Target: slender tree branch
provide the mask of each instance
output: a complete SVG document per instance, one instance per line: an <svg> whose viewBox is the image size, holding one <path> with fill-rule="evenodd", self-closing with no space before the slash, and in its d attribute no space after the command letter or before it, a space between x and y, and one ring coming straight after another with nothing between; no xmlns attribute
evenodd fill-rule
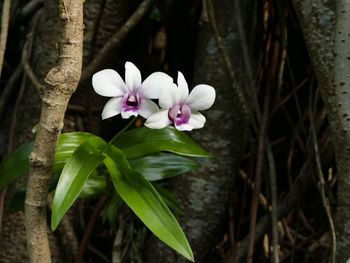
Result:
<svg viewBox="0 0 350 263"><path fill-rule="evenodd" d="M264 164L265 156L266 140L266 136L268 124L268 120L269 98L269 92L266 92L264 103L264 108L261 122L261 126L260 130L259 137L256 168L255 173L255 181L254 179L255 188L252 199L250 215L249 232L248 252L247 257L247 263L252 263L253 257L255 239L256 229L256 223L258 208L258 203L261 186L262 180L262 175Z"/></svg>
<svg viewBox="0 0 350 263"><path fill-rule="evenodd" d="M28 44L26 43L23 48L21 62L23 67L26 74L29 78L34 86L37 90L39 94L41 94L43 88L39 81L35 75L29 63L28 53L27 48Z"/></svg>
<svg viewBox="0 0 350 263"><path fill-rule="evenodd" d="M102 48L99 52L89 64L83 71L81 77L80 82L83 82L87 80L101 67L103 63L108 57L111 51L115 48L120 45L122 41L129 33L140 21L144 16L151 6L155 0L144 0L130 17L125 23L107 42Z"/></svg>
<svg viewBox="0 0 350 263"><path fill-rule="evenodd" d="M3 68L4 56L6 48L8 31L9 21L10 10L10 6L11 0L4 0L3 3L2 12L1 25L0 44L0 76L1 78L2 68Z"/></svg>
<svg viewBox="0 0 350 263"><path fill-rule="evenodd" d="M18 65L12 74L10 78L7 82L1 94L0 99L0 120L3 120L3 114L5 113L6 109L6 107L8 104L10 96L17 86L16 85L20 78L23 72L23 67L20 65Z"/></svg>
<svg viewBox="0 0 350 263"><path fill-rule="evenodd" d="M43 89L42 100L42 107L39 125L35 140L35 145L29 159L31 169L30 170L25 203L26 226L27 238L30 262L41 263L47 263L51 262L51 258L47 233L46 214L46 209L48 193L48 184L51 177L54 158L55 150L59 135L63 126L63 120L65 112L69 99L75 90L79 81L82 65L83 14L83 1L67 0L61 0L59 4L60 16L62 24L62 33L60 45L60 54L56 65L50 70L45 79L46 85ZM57 4L53 0L51 4ZM63 11L63 3L66 8Z"/></svg>
<svg viewBox="0 0 350 263"><path fill-rule="evenodd" d="M33 15L43 4L44 2L44 0L31 0L33 1L29 1L21 10L20 14L22 19L27 19Z"/></svg>
<svg viewBox="0 0 350 263"><path fill-rule="evenodd" d="M325 210L330 229L331 245L330 250L331 250L329 263L336 263L336 238L335 229L332 217L332 215L329 202L326 196L325 191L325 184L322 169L320 157L319 152L319 147L317 141L316 130L315 132L314 118L310 108L310 129L315 158L317 171L318 179L319 186L318 186L321 198L322 204ZM310 105L312 105L311 102Z"/></svg>
<svg viewBox="0 0 350 263"><path fill-rule="evenodd" d="M272 262L274 263L278 263L279 261L279 249L278 226L278 214L277 197L278 199L277 191L276 168L275 161L271 147L267 138L266 142L267 148L267 156L269 171L269 180L271 199L271 208L270 212L271 216L272 242Z"/></svg>

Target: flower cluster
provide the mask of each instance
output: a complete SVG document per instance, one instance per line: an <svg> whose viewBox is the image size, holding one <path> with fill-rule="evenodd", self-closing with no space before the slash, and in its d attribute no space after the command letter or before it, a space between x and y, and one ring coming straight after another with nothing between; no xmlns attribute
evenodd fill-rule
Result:
<svg viewBox="0 0 350 263"><path fill-rule="evenodd" d="M173 78L162 72L157 72L153 73L142 82L141 74L137 67L131 62L126 62L125 67L125 83L117 72L111 69L106 69L98 72L93 75L92 82L93 87L96 93L103 96L112 97L106 104L102 113L102 120L116 115L121 114L122 118L127 118L140 115L146 119L145 126L155 129L159 129L164 128L170 125L174 125L176 129L184 131L189 131L193 129L198 129L203 127L206 119L199 111L209 109L215 101L215 89L208 85L202 84L195 86L189 94L188 85L182 73L178 71L177 85L173 83ZM151 99L159 99L160 109Z"/></svg>

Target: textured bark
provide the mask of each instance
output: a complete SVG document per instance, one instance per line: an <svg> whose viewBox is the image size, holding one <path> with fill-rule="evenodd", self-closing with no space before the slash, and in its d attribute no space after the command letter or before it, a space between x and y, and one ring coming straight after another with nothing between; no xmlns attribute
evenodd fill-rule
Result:
<svg viewBox="0 0 350 263"><path fill-rule="evenodd" d="M10 0L7 0L3 2L2 12L1 25L0 45L0 76L1 76L3 65L4 59L4 55L6 48L8 31L9 21L10 6L11 2Z"/></svg>
<svg viewBox="0 0 350 263"><path fill-rule="evenodd" d="M57 7L46 1L39 18L37 26L34 32L35 36L34 41L31 65L38 79L43 82L44 78L57 59L56 45L61 28L57 27L58 16ZM2 229L0 240L0 262L4 263L21 262L28 262L28 258L24 220L24 212L18 212L13 214L4 213ZM24 95L21 101L17 120L15 142L15 147L20 145L33 139L33 134L30 129L39 121L40 107L40 99L35 87L28 81ZM10 203L14 193L25 186L27 177L23 177L15 182L7 191L6 200L7 205ZM54 262L60 262L61 257L54 253L58 250L54 250L53 258L58 259ZM53 236L50 240L54 241ZM53 247L55 243L50 244Z"/></svg>
<svg viewBox="0 0 350 263"><path fill-rule="evenodd" d="M336 216L336 224L338 237L337 242L337 256L338 262L346 262L350 260L350 255L349 251L350 245L350 26L350 0L338 0L336 10L335 45L334 74L335 102L332 106L335 107L336 114L335 118L338 125L336 135L336 147L338 179L338 208Z"/></svg>
<svg viewBox="0 0 350 263"><path fill-rule="evenodd" d="M83 6L82 1L67 0L63 1L58 4L52 0L52 4L58 6L61 20L56 26L62 28L62 32L59 43L58 60L55 66L50 70L45 79L46 85L42 91L42 99L41 116L33 150L29 158L30 169L25 202L25 217L27 240L30 262L51 262L51 256L47 232L46 211L49 182L51 178L54 160L55 151L58 139L63 125L63 121L67 105L71 96L76 89L79 81L82 67L83 23Z"/></svg>
<svg viewBox="0 0 350 263"><path fill-rule="evenodd" d="M216 102L212 108L206 112L207 122L204 128L192 133L194 138L204 146L218 161L207 160L202 163L202 168L197 172L177 178L173 183L176 194L184 208L184 213L181 219L181 223L188 238L194 253L196 262L208 262L205 258L214 248L217 243L222 237L230 193L233 189L239 167L240 159L245 147L249 135L247 118L242 108L247 105L242 105L237 93L234 89L225 64L218 48L209 22L205 22L200 29L196 57L193 84L206 83L215 87L217 94ZM220 1L220 5L214 1L214 7L218 26L226 48L235 72L235 75L240 77L234 80L241 90L247 89L248 83L246 73L242 67L243 61L240 38L237 32L237 23L232 1ZM185 262L185 260L163 245L159 241L148 242L147 253L147 262L159 262L159 258L164 262ZM253 2L241 1L241 10L235 10L242 13L244 29L251 33L251 27L254 27L253 23L247 23L248 16L252 16L254 6Z"/></svg>
<svg viewBox="0 0 350 263"><path fill-rule="evenodd" d="M139 2L138 0L101 0L97 1L85 1L84 6L84 65L88 64L92 57L120 27L134 10ZM45 1L36 29L34 31L34 40L32 58L30 63L37 78L41 83L44 83L44 79L50 69L57 62L57 48L56 44L59 40L61 28L56 26L59 19L58 12L56 5L52 5L50 1ZM21 262L28 262L28 255L27 251L23 212L18 212L14 214L5 213L3 220L2 230L0 238L0 262L4 263ZM26 90L19 109L16 133L16 147L33 139L34 134L31 132L31 128L39 122L40 108L40 98L34 86L28 80ZM69 112L65 122L65 130L75 131L81 127L77 123L77 119L84 118L85 128L92 130L98 131L100 122L101 124L100 110L105 103L105 99L94 94L89 82L88 85L79 87L78 91L74 94L73 103L83 106L87 109L91 109L93 106L99 108L98 112L96 111L91 121L86 113L80 118L75 111ZM57 262L70 262L72 259L65 257L72 253L70 248L63 245L56 240L54 235L49 231L51 235L50 238L50 245L52 254L52 261ZM6 198L7 204L11 201L13 194L24 187L26 180L25 176L12 186L7 193ZM110 53L110 59L109 63L114 67L118 62L120 55L117 49ZM62 254L63 250L69 251L68 255Z"/></svg>
<svg viewBox="0 0 350 263"><path fill-rule="evenodd" d="M349 83L348 79L349 75L349 67L345 65L349 64L349 31L348 22L349 10L343 13L339 8L335 14L336 8L335 3L345 3L348 1L337 1L295 0L293 1L303 31L305 40L310 54L311 61L313 65L321 91L322 97L326 104L328 111L328 118L332 134L336 157L338 185L337 198L338 204L335 223L337 240L337 258L338 262L346 262L349 258L350 234L350 137L349 135L350 125L349 119L350 113L350 100ZM335 22L336 20L343 24L344 28L337 30ZM335 58L333 54L338 54Z"/></svg>

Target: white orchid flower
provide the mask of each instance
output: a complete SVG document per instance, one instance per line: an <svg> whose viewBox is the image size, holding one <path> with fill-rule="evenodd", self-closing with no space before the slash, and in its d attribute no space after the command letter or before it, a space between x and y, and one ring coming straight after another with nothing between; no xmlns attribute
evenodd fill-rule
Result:
<svg viewBox="0 0 350 263"><path fill-rule="evenodd" d="M203 127L206 121L205 117L198 111L205 110L211 107L215 100L216 93L214 88L208 85L201 84L194 87L189 95L188 85L182 73L178 72L177 86L174 84L163 88L161 92L159 100L160 110L149 117L145 123L145 126L154 129L160 129L172 124L180 131L189 131L193 129L198 129Z"/></svg>
<svg viewBox="0 0 350 263"><path fill-rule="evenodd" d="M125 83L117 72L111 69L105 69L94 74L92 78L92 84L95 91L100 95L113 98L108 101L104 107L102 114L102 120L116 115L121 114L122 118L127 118L140 115L145 118L147 118L154 113L158 111L158 106L150 99L159 99L161 89L173 83L173 79L165 73L159 72L153 73L142 82L141 81L141 74L137 67L132 62L125 62Z"/></svg>

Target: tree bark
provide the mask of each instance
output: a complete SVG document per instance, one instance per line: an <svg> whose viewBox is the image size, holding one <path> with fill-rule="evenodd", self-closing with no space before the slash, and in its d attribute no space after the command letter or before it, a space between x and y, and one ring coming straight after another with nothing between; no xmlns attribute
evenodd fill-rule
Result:
<svg viewBox="0 0 350 263"><path fill-rule="evenodd" d="M337 194L338 202L338 207L336 217L336 227L338 236L337 241L337 256L338 262L346 262L350 260L350 255L349 251L350 245L350 26L350 0L338 0L336 8L335 46L334 73L334 78L335 100L333 106L335 109L336 114L335 118L338 126L337 131L333 130L336 138L336 149L338 180L338 190Z"/></svg>
<svg viewBox="0 0 350 263"><path fill-rule="evenodd" d="M86 66L92 57L121 26L135 9L140 1L136 0L125 0L121 1L107 0L100 0L98 1L85 1L84 6L84 62ZM59 40L60 33L62 29L56 25L60 21L56 3L52 5L52 1L45 1L43 8L36 27L32 32L34 39L32 56L29 63L32 67L35 74L40 83L44 84L44 79L48 72L55 64L57 60L57 49L56 44ZM28 255L26 247L25 231L24 226L24 213L20 212L10 214L5 211L0 239L0 261L4 263L21 262L28 262ZM78 88L73 97L73 103L85 108L84 114L73 110L68 112L68 116L66 116L64 129L67 131L75 131L83 128L97 132L100 130L99 125L101 124L100 111L93 111L93 118L90 118L90 110L94 107L101 109L106 101L103 98L94 94L90 82L85 85ZM16 127L15 146L16 147L33 139L32 127L39 122L38 116L40 115L40 99L36 90L30 81L27 81L25 92L20 104ZM58 242L50 230L50 244L53 262L62 262L66 261L70 262L71 248L66 246L64 242ZM24 188L26 175L13 184L7 192L6 199L6 204L10 203L14 193ZM110 55L110 66L114 67L118 64L121 53L117 50L113 50ZM80 119L86 126L82 127Z"/></svg>
<svg viewBox="0 0 350 263"><path fill-rule="evenodd" d="M38 130L36 136L34 148L29 158L30 170L25 203L25 212L27 239L30 262L51 262L50 250L47 232L46 211L48 187L52 172L56 145L63 125L63 121L67 105L71 96L76 89L80 77L82 66L83 21L83 5L82 1L67 0L62 0L57 7L60 12L61 23L57 24L58 28L62 26L62 34L59 44L59 52L57 64L50 70L46 77L45 81L47 85L42 89L42 107Z"/></svg>
<svg viewBox="0 0 350 263"><path fill-rule="evenodd" d="M328 118L330 125L336 156L337 176L338 180L337 197L338 204L335 223L337 242L337 262L346 262L349 258L350 236L350 148L350 138L349 134L350 128L349 118L350 114L349 72L349 31L348 27L349 23L349 12L348 8L344 9L343 7L348 5L348 1L338 1L292 0L304 35L311 61L321 90L321 94L328 111Z"/></svg>

